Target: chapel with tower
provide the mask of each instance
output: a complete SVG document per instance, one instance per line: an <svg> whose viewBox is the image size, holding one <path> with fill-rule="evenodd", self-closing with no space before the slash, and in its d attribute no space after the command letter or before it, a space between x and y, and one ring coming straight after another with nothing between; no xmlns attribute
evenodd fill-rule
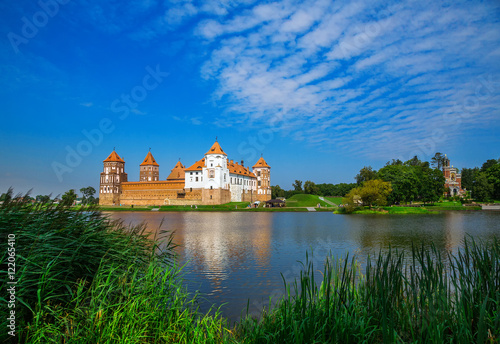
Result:
<svg viewBox="0 0 500 344"><path fill-rule="evenodd" d="M445 178L445 184L444 186L446 190L444 196L450 197L457 196L461 196L465 195L465 190L462 189L461 184L461 175L456 168L452 165L450 168L450 160L445 153L445 156L443 162L443 174Z"/></svg>
<svg viewBox="0 0 500 344"><path fill-rule="evenodd" d="M150 150L140 165L140 180L135 182L128 182L125 170L125 162L114 150L103 162L104 166L100 181L99 196L99 204L104 205L187 205L204 204L209 205L222 204L230 202L245 202L266 201L271 199L270 167L262 156L251 169L244 166L244 160L239 163L229 159L217 140L203 157L187 169L179 160L165 180L160 180L159 173L159 167Z"/></svg>

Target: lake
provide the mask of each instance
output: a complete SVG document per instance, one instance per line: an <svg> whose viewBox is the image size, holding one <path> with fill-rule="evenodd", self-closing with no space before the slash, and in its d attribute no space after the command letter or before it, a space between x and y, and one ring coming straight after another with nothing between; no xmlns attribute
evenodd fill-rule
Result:
<svg viewBox="0 0 500 344"><path fill-rule="evenodd" d="M322 264L329 253L339 257L356 254L362 264L368 256L390 248L411 250L412 243L428 245L433 244L441 251L457 251L461 246L466 235L470 235L477 239L490 240L494 237L500 238L500 212L472 211L456 211L435 215L336 215L331 213L215 212L187 212L183 213L151 212L120 212L110 214L112 218L121 219L127 224L148 223L148 230L155 234L160 229L174 231L174 242L178 245L179 263L185 265L183 270L187 288L192 292L199 291L204 297L200 304L201 311L206 311L210 305L222 306L223 315L235 322L246 309L248 299L250 315L258 315L263 306L268 305L271 296L275 299L284 292L282 275L289 283L298 276L301 266L299 262L306 260L306 251L315 253L313 260L317 269L322 270Z"/></svg>

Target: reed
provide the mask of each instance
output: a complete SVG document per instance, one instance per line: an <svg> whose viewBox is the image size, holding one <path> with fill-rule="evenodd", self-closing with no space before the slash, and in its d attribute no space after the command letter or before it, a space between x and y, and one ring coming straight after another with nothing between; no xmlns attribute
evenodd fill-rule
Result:
<svg viewBox="0 0 500 344"><path fill-rule="evenodd" d="M182 286L181 268L176 266L171 234L163 233L161 250L157 241L149 240L144 225L129 228L118 222L111 222L93 207L74 209L49 203L32 204L22 197L13 198L10 190L8 200L0 206L0 234L4 239L9 234L16 234L16 306L17 338L12 338L2 329L0 341L28 343L218 343L226 341L227 327L218 310L205 315L198 312L196 297L190 296ZM6 241L2 240L2 261L6 261ZM7 329L6 317L2 316L1 327ZM2 279L1 291L7 290L6 280ZM5 295L0 295L2 304L6 302Z"/></svg>
<svg viewBox="0 0 500 344"><path fill-rule="evenodd" d="M409 255L392 249L373 260L368 258L363 274L355 257L343 260L329 257L324 264L321 283L315 280L315 265L307 257L300 277L290 284L285 282L285 296L273 307L265 310L260 319L248 317L241 322L236 330L237 336L243 343L440 343L444 342L465 343L498 343L500 339L500 241L494 237L490 242L477 242L471 238L466 238L462 249L455 255L448 253L443 254L434 247L413 247Z"/></svg>

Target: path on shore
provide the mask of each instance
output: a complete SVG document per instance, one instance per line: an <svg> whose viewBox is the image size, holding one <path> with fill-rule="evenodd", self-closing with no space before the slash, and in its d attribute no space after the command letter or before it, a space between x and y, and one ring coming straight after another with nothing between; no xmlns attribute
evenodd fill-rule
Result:
<svg viewBox="0 0 500 344"><path fill-rule="evenodd" d="M327 203L333 206L337 206L338 205L328 200L323 197L320 196L319 199L325 202L326 203Z"/></svg>

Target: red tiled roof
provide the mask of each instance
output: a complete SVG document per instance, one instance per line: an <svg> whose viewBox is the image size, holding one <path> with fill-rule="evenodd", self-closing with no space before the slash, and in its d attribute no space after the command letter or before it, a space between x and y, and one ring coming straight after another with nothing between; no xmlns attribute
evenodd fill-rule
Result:
<svg viewBox="0 0 500 344"><path fill-rule="evenodd" d="M126 162L121 158L120 157L115 151L114 149L112 152L103 162L124 162L122 163Z"/></svg>
<svg viewBox="0 0 500 344"><path fill-rule="evenodd" d="M140 164L140 166L149 165L159 166L159 165L155 160L151 152L149 151L143 162L143 163Z"/></svg>
<svg viewBox="0 0 500 344"><path fill-rule="evenodd" d="M251 177L256 178L256 177L253 172L251 172L248 168L241 165L237 163L233 163L231 159L227 166L229 170L230 173L234 174L238 174L243 176L247 176Z"/></svg>
<svg viewBox="0 0 500 344"><path fill-rule="evenodd" d="M263 167L270 168L270 167L267 163L263 158L262 156L253 167L254 168L259 167Z"/></svg>
<svg viewBox="0 0 500 344"><path fill-rule="evenodd" d="M168 181L173 180L184 180L185 178L185 168L179 160L177 163L171 171L171 172L167 179Z"/></svg>
<svg viewBox="0 0 500 344"><path fill-rule="evenodd" d="M202 158L202 159L198 161L194 164L185 170L186 171L201 171L204 166L205 162L205 158Z"/></svg>
<svg viewBox="0 0 500 344"><path fill-rule="evenodd" d="M222 149L217 140L212 146L208 152L205 154L218 154L227 155Z"/></svg>

